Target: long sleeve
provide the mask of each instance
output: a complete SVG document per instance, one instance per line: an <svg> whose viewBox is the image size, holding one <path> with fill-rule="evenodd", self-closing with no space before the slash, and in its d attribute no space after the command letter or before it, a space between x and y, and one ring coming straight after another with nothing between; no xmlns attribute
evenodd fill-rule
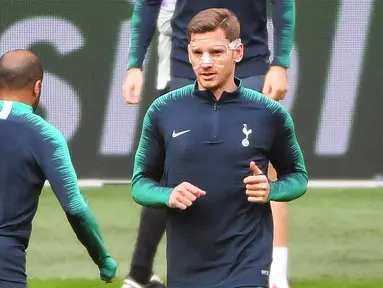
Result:
<svg viewBox="0 0 383 288"><path fill-rule="evenodd" d="M144 206L164 206L168 204L169 198L173 188L162 187L159 182L162 176L164 170L165 152L163 139L158 128L158 121L156 118L156 114L159 110L158 106L159 100L158 98L149 108L144 118L142 132L138 148L136 153L132 181L132 191L133 199L138 203Z"/></svg>
<svg viewBox="0 0 383 288"><path fill-rule="evenodd" d="M162 0L137 0L134 5L133 13L132 18L132 30L130 47L128 63L128 69L133 68L142 68L143 63L147 50L154 35L156 28L157 19L161 6Z"/></svg>
<svg viewBox="0 0 383 288"><path fill-rule="evenodd" d="M276 182L270 182L270 194L269 199L273 201L282 201L284 202L293 200L303 195L307 191L308 178L303 155L297 140L293 121L289 113L284 108L280 106L280 108L274 112L276 128L274 142L270 152L269 159L276 170L278 179Z"/></svg>
<svg viewBox="0 0 383 288"><path fill-rule="evenodd" d="M77 182L77 176L71 161L69 150L64 137L58 130L47 124L41 130L39 145L39 155L38 162L44 175L49 182L65 213L70 224L79 240L86 248L90 256L96 265L102 264L104 259L110 256L104 244L97 222L86 201L80 191Z"/></svg>
<svg viewBox="0 0 383 288"><path fill-rule="evenodd" d="M272 15L274 30L274 55L272 65L278 65L283 67L288 68L290 64L290 54L293 46L295 30L295 22L296 18L295 9L295 0L271 0L274 4L273 11L273 17Z"/></svg>

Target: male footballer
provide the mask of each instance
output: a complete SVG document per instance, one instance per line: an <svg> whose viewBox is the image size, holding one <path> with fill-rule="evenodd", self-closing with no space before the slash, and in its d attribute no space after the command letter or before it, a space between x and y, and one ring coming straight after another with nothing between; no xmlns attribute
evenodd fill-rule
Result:
<svg viewBox="0 0 383 288"><path fill-rule="evenodd" d="M253 90L247 89L235 75L236 64L242 60L244 48L240 38L240 25L236 16L228 10L214 8L202 11L192 18L188 26L188 57L197 80L194 84L173 91L155 100L146 114L141 137L135 160L132 183L133 198L139 204L151 207L168 207L167 218L167 284L169 288L183 287L188 288L201 287L210 288L268 287L273 245L273 223L270 201L291 201L303 195L307 188L308 177L303 156L296 137L291 116L280 104ZM274 182L267 180L268 162L274 165L279 179ZM158 183L163 175L165 186Z"/></svg>
<svg viewBox="0 0 383 288"><path fill-rule="evenodd" d="M271 0L272 6L272 17L274 28L274 56L270 64L269 59L270 55L268 44L267 17L267 0L248 0L238 1L224 0L220 1L206 0L178 0L171 23L172 29L171 82L170 88L175 89L193 83L195 76L189 62L187 52L187 26L191 18L197 13L204 9L217 7L230 9L237 15L242 26L241 37L243 43L246 48L246 52L241 62L237 64L236 76L242 80L246 87L261 92L265 95L277 101L283 99L287 91L287 72L290 62L290 54L293 44L295 25L295 0ZM132 20L132 31L131 48L129 52L129 60L128 71L123 88L123 93L127 102L132 104L140 102L143 82L142 65L146 52L155 30L155 23L161 4L169 2L169 0L136 0ZM274 288L288 288L287 278L288 250L287 203L271 201L271 205L273 213L274 227L274 240L273 259L270 282ZM159 237L157 228L150 233L146 233L146 241L141 241L146 227L153 227L160 217L165 217L164 213L150 213L144 208L143 213L148 217L142 217L139 230L140 247L148 251L154 251L152 246ZM133 271L142 271L131 275L143 279L148 279L150 265L146 264L142 267ZM276 180L275 171L271 165L268 170L270 180Z"/></svg>
<svg viewBox="0 0 383 288"><path fill-rule="evenodd" d="M0 136L0 214L0 288L27 288L26 261L26 252L29 243L32 227L32 221L36 212L41 191L47 179L66 214L68 220L80 242L84 245L93 261L99 268L101 281L110 282L114 278L117 267L115 260L111 257L102 239L97 222L79 190L76 173L73 167L67 145L63 135L56 129L34 113L39 103L43 76L43 69L38 57L31 52L24 50L15 50L5 53L0 59Z"/></svg>

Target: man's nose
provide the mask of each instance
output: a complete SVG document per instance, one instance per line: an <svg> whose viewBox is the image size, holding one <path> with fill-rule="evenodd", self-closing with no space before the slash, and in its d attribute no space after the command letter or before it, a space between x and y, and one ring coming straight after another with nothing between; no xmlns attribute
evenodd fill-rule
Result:
<svg viewBox="0 0 383 288"><path fill-rule="evenodd" d="M208 68L212 67L213 63L211 62L201 62L200 67L203 68Z"/></svg>
<svg viewBox="0 0 383 288"><path fill-rule="evenodd" d="M210 64L210 66L213 62L212 58L210 54L205 52L205 54L204 52L201 59L201 63L203 63Z"/></svg>

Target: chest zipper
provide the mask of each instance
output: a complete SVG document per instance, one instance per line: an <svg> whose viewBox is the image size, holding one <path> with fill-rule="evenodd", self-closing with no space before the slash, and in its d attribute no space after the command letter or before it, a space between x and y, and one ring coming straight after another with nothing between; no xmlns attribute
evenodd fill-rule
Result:
<svg viewBox="0 0 383 288"><path fill-rule="evenodd" d="M214 102L213 106L213 110L212 125L212 137L214 141L217 140L217 135L218 119L217 102Z"/></svg>

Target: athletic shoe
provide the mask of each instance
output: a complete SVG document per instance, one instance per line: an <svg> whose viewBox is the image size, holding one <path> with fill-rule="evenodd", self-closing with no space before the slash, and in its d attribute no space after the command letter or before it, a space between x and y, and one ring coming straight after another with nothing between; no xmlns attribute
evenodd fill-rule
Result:
<svg viewBox="0 0 383 288"><path fill-rule="evenodd" d="M144 287L149 288L166 288L166 287L163 282L159 276L154 274L154 276L153 274L150 280L150 283Z"/></svg>
<svg viewBox="0 0 383 288"><path fill-rule="evenodd" d="M125 279L121 288L166 288L159 276L155 275L152 275L152 276L149 283L145 285L140 284L130 277L129 276Z"/></svg>

